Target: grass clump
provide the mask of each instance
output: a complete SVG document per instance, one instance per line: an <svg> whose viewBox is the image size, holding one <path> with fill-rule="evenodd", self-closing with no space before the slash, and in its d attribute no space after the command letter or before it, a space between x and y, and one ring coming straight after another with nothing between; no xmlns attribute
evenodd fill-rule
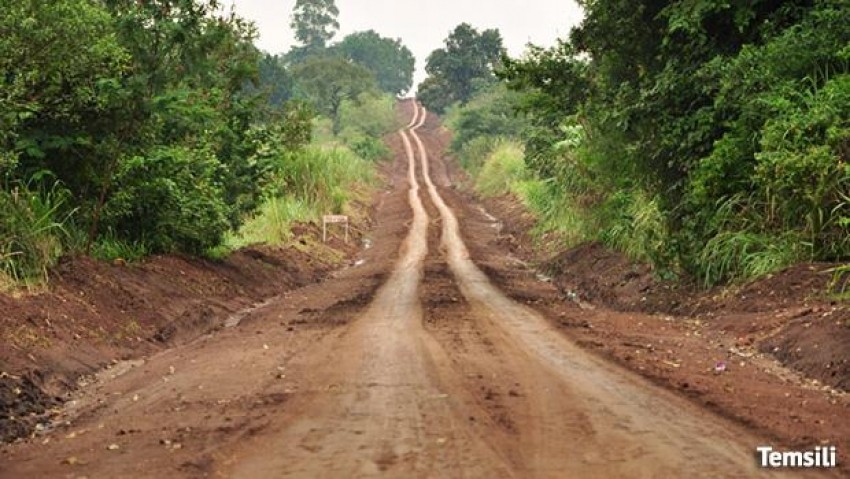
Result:
<svg viewBox="0 0 850 479"><path fill-rule="evenodd" d="M68 211L67 207L68 193L58 182L49 187L39 185L34 181L29 184L19 184L0 191L0 207L4 213L0 217L0 273L6 278L4 283L21 285L32 287L46 282L49 268L54 265L64 251L65 240L68 236L68 225L74 210Z"/></svg>
<svg viewBox="0 0 850 479"><path fill-rule="evenodd" d="M710 239L703 248L699 258L700 263L698 268L702 281L706 286L729 281L744 281L764 276L780 270L800 261L802 244L794 233L781 237L754 231L725 231Z"/></svg>
<svg viewBox="0 0 850 479"><path fill-rule="evenodd" d="M288 158L281 169L276 192L265 200L255 215L248 219L238 232L228 235L226 245L232 249L253 244L281 244L290 240L292 224L318 222L323 214L347 214L350 201L357 198L359 193L376 182L374 163L361 157L345 146L311 146Z"/></svg>
<svg viewBox="0 0 850 479"><path fill-rule="evenodd" d="M246 222L237 234L232 234L228 236L226 244L233 249L253 244L283 244L291 238L291 225L298 222L310 222L317 221L319 216L319 209L314 205L302 199L298 199L291 196L280 196L270 198L264 202L258 213Z"/></svg>
<svg viewBox="0 0 850 479"><path fill-rule="evenodd" d="M133 262L140 261L151 254L150 249L143 240L133 241L129 241L120 239L111 234L106 234L93 243L90 254L94 258L105 261L112 261L121 260L129 262Z"/></svg>
<svg viewBox="0 0 850 479"><path fill-rule="evenodd" d="M512 192L516 184L528 178L528 173L525 165L522 146L512 141L502 141L496 144L485 160L476 179L475 186L476 191L483 196L488 197L503 195Z"/></svg>

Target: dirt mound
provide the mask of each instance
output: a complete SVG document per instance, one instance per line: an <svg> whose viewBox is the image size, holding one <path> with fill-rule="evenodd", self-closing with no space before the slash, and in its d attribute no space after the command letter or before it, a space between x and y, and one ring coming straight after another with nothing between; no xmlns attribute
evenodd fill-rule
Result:
<svg viewBox="0 0 850 479"><path fill-rule="evenodd" d="M793 266L778 272L745 284L737 286L717 288L694 297L690 306L692 315L713 311L752 313L771 311L807 303L823 301L831 286L832 274L828 271L836 265L824 263L807 263Z"/></svg>
<svg viewBox="0 0 850 479"><path fill-rule="evenodd" d="M534 254L533 243L531 232L535 225L535 217L524 208L516 198L510 195L483 200L487 211L497 216L500 223L501 229L497 244L515 254L526 257Z"/></svg>
<svg viewBox="0 0 850 479"><path fill-rule="evenodd" d="M634 311L647 309L648 296L659 287L650 266L633 262L623 255L598 243L586 243L554 256L542 264L542 269L551 276L559 289L568 294L575 294L578 298L593 303L602 304L619 310Z"/></svg>
<svg viewBox="0 0 850 479"><path fill-rule="evenodd" d="M802 374L818 386L850 391L850 311L847 304L828 298L833 278L830 272L834 264L800 264L747 284L700 291L690 285L676 286L658 281L649 266L632 262L623 255L597 243L587 243L563 252L541 263L541 268L549 275L564 297L583 301L620 312L638 312L704 320L708 328L731 336L738 347L752 348L777 359L781 364Z"/></svg>
<svg viewBox="0 0 850 479"><path fill-rule="evenodd" d="M49 409L60 402L65 394L76 387L76 378L102 368L114 360L137 357L185 342L222 327L228 317L288 290L318 281L345 262L358 249L356 240L347 244L335 237L324 246L315 224L298 227L299 236L287 247L258 246L237 251L221 262L177 256L158 256L139 264L110 264L83 257L65 259L51 272L50 291L22 297L0 296L0 398L0 440L6 441L29 433Z"/></svg>
<svg viewBox="0 0 850 479"><path fill-rule="evenodd" d="M716 289L691 297L682 310L689 315L705 318L710 326L717 330L733 335L739 345L754 348L777 359L781 364L802 374L816 386L850 390L850 311L846 302L831 298L834 288L831 270L835 264L816 263L796 265L768 276L743 285Z"/></svg>
<svg viewBox="0 0 850 479"><path fill-rule="evenodd" d="M761 351L772 354L785 364L822 384L846 391L850 391L850 313L846 310L837 311L827 310L811 314L788 322L776 335L766 338L760 345Z"/></svg>

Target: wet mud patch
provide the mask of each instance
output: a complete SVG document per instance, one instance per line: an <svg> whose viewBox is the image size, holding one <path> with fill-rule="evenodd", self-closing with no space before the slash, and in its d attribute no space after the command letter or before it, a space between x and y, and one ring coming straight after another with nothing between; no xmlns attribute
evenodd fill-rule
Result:
<svg viewBox="0 0 850 479"><path fill-rule="evenodd" d="M30 434L38 424L45 420L49 410L61 404L61 398L54 397L46 393L42 388L44 379L40 373L32 372L22 377L12 376L7 373L0 373L0 441L7 442Z"/></svg>

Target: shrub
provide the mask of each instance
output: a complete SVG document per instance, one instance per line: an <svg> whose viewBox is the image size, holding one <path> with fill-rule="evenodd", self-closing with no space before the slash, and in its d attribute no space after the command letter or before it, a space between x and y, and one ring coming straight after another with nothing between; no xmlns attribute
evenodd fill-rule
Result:
<svg viewBox="0 0 850 479"><path fill-rule="evenodd" d="M137 156L122 162L120 170L116 176L116 192L105 205L102 222L118 241L141 242L147 245L152 252L182 252L197 254L221 243L225 232L229 230L228 209L219 179L222 167L214 155L206 149L193 149L182 147L165 147L154 150L148 157Z"/></svg>
<svg viewBox="0 0 850 479"><path fill-rule="evenodd" d="M7 190L0 190L0 207L4 213L0 217L0 271L14 282L26 284L46 281L48 270L62 254L64 241L68 234L67 226L73 211L67 212L68 192L57 182L50 187L32 186L38 182L33 181L30 185L18 184Z"/></svg>
<svg viewBox="0 0 850 479"><path fill-rule="evenodd" d="M476 191L485 197L503 195L512 191L513 185L528 178L529 175L525 166L522 146L514 142L504 141L497 144L485 161L477 178L475 184Z"/></svg>
<svg viewBox="0 0 850 479"><path fill-rule="evenodd" d="M657 265L666 263L666 244L669 239L665 218L660 208L658 200L649 198L643 191L632 189L623 189L612 194L605 203L601 205L597 214L600 216L598 237L601 242L624 253L633 260L653 263Z"/></svg>
<svg viewBox="0 0 850 479"><path fill-rule="evenodd" d="M388 158L391 153L389 149L383 141L377 138L364 136L350 141L349 144L353 152L359 157L373 162Z"/></svg>
<svg viewBox="0 0 850 479"><path fill-rule="evenodd" d="M396 130L400 127L395 108L396 102L392 96L373 92L368 92L360 95L354 100L348 100L344 102L341 111L343 129L341 134L342 138L364 136L379 139L385 135Z"/></svg>

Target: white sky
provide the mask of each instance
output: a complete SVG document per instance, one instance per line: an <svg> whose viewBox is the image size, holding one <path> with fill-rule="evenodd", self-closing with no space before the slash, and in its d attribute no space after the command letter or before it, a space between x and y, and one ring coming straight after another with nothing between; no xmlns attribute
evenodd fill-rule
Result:
<svg viewBox="0 0 850 479"><path fill-rule="evenodd" d="M529 42L544 46L553 45L556 38L568 36L571 28L580 22L583 14L579 6L572 0L367 0L335 0L340 12L339 21L341 29L335 40L339 40L349 33L371 29L386 37L399 38L414 54L417 60L414 87L425 78L424 65L428 54L443 45L443 41L453 28L464 21L478 29L499 28L511 55L519 56ZM257 46L271 53L285 53L294 43L289 23L295 0L224 0L225 5L233 3L238 14L256 24L260 34Z"/></svg>

